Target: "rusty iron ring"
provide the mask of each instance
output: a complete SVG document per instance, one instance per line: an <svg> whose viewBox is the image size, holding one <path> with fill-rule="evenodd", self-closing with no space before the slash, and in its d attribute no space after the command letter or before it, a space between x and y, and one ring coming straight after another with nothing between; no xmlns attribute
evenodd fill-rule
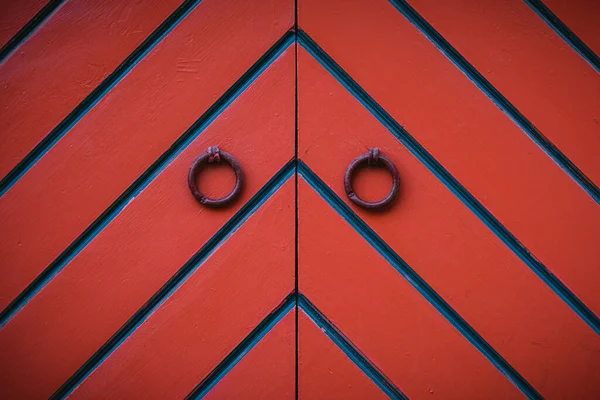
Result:
<svg viewBox="0 0 600 400"><path fill-rule="evenodd" d="M381 209L387 206L393 202L399 193L400 181L398 170L391 160L381 153L378 148L370 148L369 152L360 156L350 163L344 177L344 185L347 196L354 204L366 209ZM364 164L371 165L383 165L391 173L393 181L393 185L389 194L382 200L375 202L367 202L358 197L354 191L352 185L353 177L357 169Z"/></svg>
<svg viewBox="0 0 600 400"><path fill-rule="evenodd" d="M242 168L235 158L228 153L219 149L217 145L213 147L209 147L207 151L198 157L191 166L188 175L188 185L193 195L202 205L215 208L228 206L236 199L241 192L244 180ZM235 186L231 192L223 198L215 199L210 198L202 194L197 187L196 181L199 171L205 164L220 163L222 159L230 165L234 171L236 176L236 181Z"/></svg>

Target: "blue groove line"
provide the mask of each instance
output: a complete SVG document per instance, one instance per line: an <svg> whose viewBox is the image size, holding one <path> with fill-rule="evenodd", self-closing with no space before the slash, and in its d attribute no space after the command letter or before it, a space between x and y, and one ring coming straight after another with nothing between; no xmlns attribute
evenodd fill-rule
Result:
<svg viewBox="0 0 600 400"><path fill-rule="evenodd" d="M376 118L418 159L453 193L493 232L567 304L597 333L600 334L600 319L562 282L542 263L533 256L525 246L518 241L514 235L510 232L429 153L395 120L328 55L305 33L301 31L298 34L301 45L326 69Z"/></svg>
<svg viewBox="0 0 600 400"><path fill-rule="evenodd" d="M527 5L535 12L564 40L583 58L598 72L600 72L600 58L565 24L540 0L524 0Z"/></svg>
<svg viewBox="0 0 600 400"><path fill-rule="evenodd" d="M74 126L145 57L150 52L203 0L186 0L154 31L108 76L44 138L0 181L0 198L36 163Z"/></svg>
<svg viewBox="0 0 600 400"><path fill-rule="evenodd" d="M276 43L230 88L189 128L185 131L169 149L164 153L76 239L16 298L0 313L0 329L4 326L63 269L84 248L126 207L128 203L138 195L193 141L265 70L294 41L294 34L288 32Z"/></svg>
<svg viewBox="0 0 600 400"><path fill-rule="evenodd" d="M61 399L66 397L71 393L106 359L126 340L158 309L167 301L169 297L183 285L202 265L211 255L215 252L293 175L295 168L294 162L292 159L256 193L214 236L172 276L126 323L79 368L52 396L52 399Z"/></svg>
<svg viewBox="0 0 600 400"><path fill-rule="evenodd" d="M358 348L347 339L343 333L328 320L301 292L299 295L299 302L300 306L309 317L346 355L351 360L388 396L393 399L407 399L409 398L387 378L366 356L362 354Z"/></svg>
<svg viewBox="0 0 600 400"><path fill-rule="evenodd" d="M566 156L548 139L513 105L443 37L420 15L405 0L390 0L390 2L456 66L460 70L508 116L564 171L587 193L600 205L600 189Z"/></svg>
<svg viewBox="0 0 600 400"><path fill-rule="evenodd" d="M50 0L37 14L14 35L0 50L0 64L7 58L40 27L62 6L65 1L63 0Z"/></svg>
<svg viewBox="0 0 600 400"><path fill-rule="evenodd" d="M284 300L281 304L277 307L234 348L221 363L194 388L191 393L185 399L201 399L209 393L212 388L218 384L222 378L228 374L271 330L280 321L295 307L296 299L296 294L292 291Z"/></svg>
<svg viewBox="0 0 600 400"><path fill-rule="evenodd" d="M381 238L340 199L304 162L300 161L300 174L323 199L342 217L414 287L470 342L502 373L529 398L536 399L542 399L541 395L493 348L422 278Z"/></svg>

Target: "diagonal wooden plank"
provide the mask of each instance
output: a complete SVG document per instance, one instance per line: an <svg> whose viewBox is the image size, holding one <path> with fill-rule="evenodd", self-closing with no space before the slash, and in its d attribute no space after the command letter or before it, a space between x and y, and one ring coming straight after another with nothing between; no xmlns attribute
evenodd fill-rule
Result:
<svg viewBox="0 0 600 400"><path fill-rule="evenodd" d="M498 90L552 143L586 175L597 187L600 183L600 164L593 149L600 147L600 129L594 120L597 116L597 105L600 101L600 75L564 41L522 0L483 3L473 0L462 0L441 4L428 0L409 0L410 5L424 18ZM392 0L402 11L404 0Z"/></svg>
<svg viewBox="0 0 600 400"><path fill-rule="evenodd" d="M127 189L158 158L162 156L179 137L202 114L288 30L293 16L291 2L262 2L205 0L105 97L0 199L0 215L4 228L0 233L0 257L3 261L1 269L4 278L0 283L0 305L3 309L23 290ZM228 34L222 34L222 27Z"/></svg>
<svg viewBox="0 0 600 400"><path fill-rule="evenodd" d="M294 288L294 182L290 179L222 245L153 313L68 397L76 400L101 396L107 398L183 398L225 358ZM293 394L294 365L293 348L294 319L292 314L283 327L287 354L275 354L284 361L287 372L282 375L291 383L285 392ZM223 389L235 391L235 386Z"/></svg>
<svg viewBox="0 0 600 400"><path fill-rule="evenodd" d="M23 0L19 1L13 1L2 3L2 11L0 14L0 61L29 35L39 24L49 12L62 3L62 1L50 0Z"/></svg>
<svg viewBox="0 0 600 400"><path fill-rule="evenodd" d="M254 347L243 350L245 354L240 354L243 358L232 365L228 365L229 370L223 371L227 374L219 380L207 393L199 392L197 396L189 395L188 399L201 398L214 400L221 399L254 399L275 400L294 399L296 383L295 342L296 329L295 310L290 310L273 327L269 329ZM288 304L293 307L293 296Z"/></svg>
<svg viewBox="0 0 600 400"><path fill-rule="evenodd" d="M353 207L357 215L367 224L473 327L499 353L542 394L581 390L581 395L597 390L594 377L590 369L600 353L600 337L564 303L479 220L381 125L359 102L313 59L300 53L300 104L304 112L300 117L300 154L314 172L348 204L341 179L349 162L366 151L366 147L378 146L396 163L401 175L400 195L396 205L382 213L372 213ZM385 196L390 187L389 176L385 171L370 172L356 178L354 188L361 196L379 198ZM577 371L577 379L566 379L571 371Z"/></svg>
<svg viewBox="0 0 600 400"><path fill-rule="evenodd" d="M595 263L600 254L595 238L600 236L600 207L532 142L482 93L388 2L352 2L339 6L330 1L322 8L311 0L301 2L300 23L322 47L355 81L362 92L369 94L376 107L393 127L393 132L449 187L524 261L583 318L596 330L600 332L600 321L597 316L600 304L593 281L598 272ZM381 40L369 41L364 35L373 27L366 21L378 19L376 34ZM317 22L322 18L331 18L326 28ZM372 62L383 57L387 62ZM371 17L357 19L358 14Z"/></svg>
<svg viewBox="0 0 600 400"><path fill-rule="evenodd" d="M443 398L466 398L468 393L485 393L504 398L518 398L522 396L518 389L474 347L401 275L332 209L304 180L299 180L299 288L331 322L409 398L430 397L431 391Z"/></svg>
<svg viewBox="0 0 600 400"><path fill-rule="evenodd" d="M3 86L3 95L0 99L0 119L2 123L2 134L0 138L0 178L3 178L17 166L27 168L19 163L48 136L56 136L56 130L67 130L68 126L62 123L78 105L104 81L163 21L180 6L183 0L155 0L139 2L128 0L110 0L99 2L86 2L67 0L40 28L9 57L0 64L0 82ZM4 179L0 186L4 192Z"/></svg>
<svg viewBox="0 0 600 400"><path fill-rule="evenodd" d="M525 0L526 3L543 19L566 41L599 72L600 72L600 33L596 22L600 16L600 6L596 1L566 0L546 0L543 2L540 0Z"/></svg>
<svg viewBox="0 0 600 400"><path fill-rule="evenodd" d="M53 279L0 331L0 350L5 356L0 368L0 380L13 383L0 389L0 394L6 395L31 390L46 397L71 376L183 265L271 178L293 155L294 100L293 55L289 50L281 56L180 154L142 191L136 195L118 215ZM219 144L236 157L245 170L246 185L241 197L234 206L221 210L206 209L199 205L191 195L186 183L187 172L193 160L209 146ZM227 190L227 182L211 188L219 193ZM26 377L36 377L37 385L31 388ZM223 176L204 174L205 178Z"/></svg>

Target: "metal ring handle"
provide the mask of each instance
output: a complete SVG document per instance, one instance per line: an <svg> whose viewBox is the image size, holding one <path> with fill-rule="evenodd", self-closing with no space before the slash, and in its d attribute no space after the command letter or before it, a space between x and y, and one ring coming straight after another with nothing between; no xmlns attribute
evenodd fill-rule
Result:
<svg viewBox="0 0 600 400"><path fill-rule="evenodd" d="M398 170L391 160L382 154L378 148L371 148L369 152L360 156L350 163L344 177L344 185L347 196L354 204L366 209L380 209L385 207L392 203L399 193L400 181ZM393 184L391 191L384 199L376 202L367 202L358 197L354 191L352 185L353 177L357 169L364 164L371 165L382 165L388 169L392 176Z"/></svg>
<svg viewBox="0 0 600 400"><path fill-rule="evenodd" d="M215 208L228 206L236 199L241 192L244 179L242 170L240 165L235 158L228 153L219 149L217 145L213 147L209 147L207 151L198 157L191 166L188 175L188 185L194 197L203 205ZM235 186L231 192L223 198L215 199L210 198L202 194L196 186L196 181L199 171L204 164L220 163L222 159L230 165L234 171L236 176L236 181Z"/></svg>

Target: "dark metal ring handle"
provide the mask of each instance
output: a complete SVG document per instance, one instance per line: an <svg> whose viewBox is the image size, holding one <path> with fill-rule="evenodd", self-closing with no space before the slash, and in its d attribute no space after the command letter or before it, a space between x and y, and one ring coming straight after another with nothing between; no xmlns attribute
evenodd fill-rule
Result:
<svg viewBox="0 0 600 400"><path fill-rule="evenodd" d="M344 178L344 185L346 193L349 199L355 204L366 209L380 209L385 207L392 203L397 196L399 191L400 181L398 170L391 160L382 154L378 148L371 148L369 152L359 157L350 163ZM367 202L358 197L354 191L352 185L353 177L357 169L364 164L371 165L382 165L388 169L392 176L393 180L393 185L389 194L382 200L375 202Z"/></svg>
<svg viewBox="0 0 600 400"><path fill-rule="evenodd" d="M214 208L227 206L235 200L241 192L244 179L242 170L240 165L235 158L228 153L219 149L217 145L213 147L209 147L207 151L201 155L195 160L190 169L188 175L188 185L194 197L203 205ZM219 163L224 159L234 170L236 177L236 181L235 186L231 192L223 198L215 199L210 198L202 194L196 186L196 181L199 170L206 164Z"/></svg>

